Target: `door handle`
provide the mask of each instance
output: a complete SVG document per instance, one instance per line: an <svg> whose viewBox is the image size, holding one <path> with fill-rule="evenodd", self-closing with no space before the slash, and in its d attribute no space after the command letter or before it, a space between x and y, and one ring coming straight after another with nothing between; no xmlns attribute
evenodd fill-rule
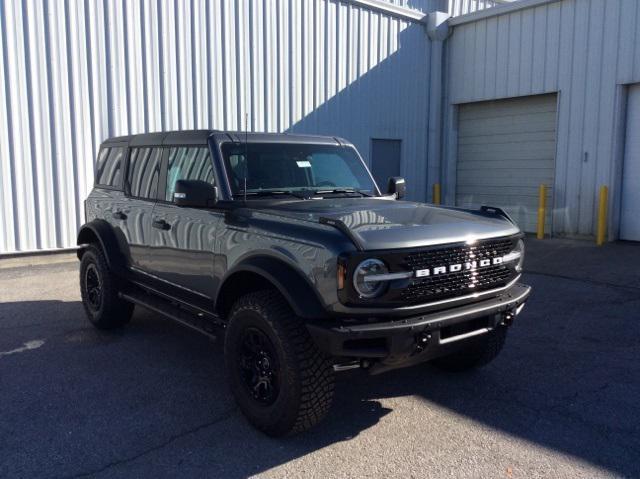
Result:
<svg viewBox="0 0 640 479"><path fill-rule="evenodd" d="M117 211L112 214L112 216L113 218L119 220L125 220L127 219L127 215L124 213L120 211Z"/></svg>
<svg viewBox="0 0 640 479"><path fill-rule="evenodd" d="M155 228L162 230L169 230L172 226L164 220L162 219L158 219L160 220L153 220L152 225Z"/></svg>

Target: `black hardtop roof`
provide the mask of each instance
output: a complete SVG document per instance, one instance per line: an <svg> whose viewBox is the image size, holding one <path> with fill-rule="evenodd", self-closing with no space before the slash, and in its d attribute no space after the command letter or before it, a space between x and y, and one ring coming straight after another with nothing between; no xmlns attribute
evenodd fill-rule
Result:
<svg viewBox="0 0 640 479"><path fill-rule="evenodd" d="M182 145L206 145L208 140L213 135L218 143L224 142L273 143L281 142L306 144L346 145L351 143L338 137L303 134L281 133L267 133L209 130L181 130L177 131L157 132L125 136L113 137L104 141L102 146L119 145L137 146Z"/></svg>

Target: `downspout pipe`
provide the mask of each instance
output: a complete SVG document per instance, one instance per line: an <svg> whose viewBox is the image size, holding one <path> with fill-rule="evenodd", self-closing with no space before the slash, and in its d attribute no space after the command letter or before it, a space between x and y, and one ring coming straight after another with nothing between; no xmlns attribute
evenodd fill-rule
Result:
<svg viewBox="0 0 640 479"><path fill-rule="evenodd" d="M444 66L444 42L449 37L451 30L448 23L450 16L447 12L436 11L427 14L426 32L431 41L429 98L427 152L427 189L426 196L428 201L433 202L431 185L435 183L441 183L442 130L443 118L443 101L444 93L443 88Z"/></svg>

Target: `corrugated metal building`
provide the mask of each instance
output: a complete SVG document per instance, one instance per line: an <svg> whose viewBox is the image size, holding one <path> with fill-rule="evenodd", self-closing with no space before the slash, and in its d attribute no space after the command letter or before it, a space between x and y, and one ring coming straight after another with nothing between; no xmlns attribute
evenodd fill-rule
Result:
<svg viewBox="0 0 640 479"><path fill-rule="evenodd" d="M99 2L0 0L0 254L71 247L83 217L82 202L92 183L95 153L100 142L108 136L158 130L196 128L244 129L247 116L249 131L290 131L339 135L352 139L375 172L377 164L408 177L411 199L430 199L431 183L442 182L447 203L469 205L492 203L509 207L525 229L532 230L538 183L550 186L548 230L555 234L586 235L594 234L597 187L603 183L611 187L610 237L640 239L637 184L640 119L640 74L640 3L636 0L406 0L140 0L110 0Z"/></svg>
<svg viewBox="0 0 640 479"><path fill-rule="evenodd" d="M72 247L83 218L83 200L92 186L94 156L101 141L110 136L160 130L197 128L244 129L247 116L250 131L286 131L324 133L349 137L369 161L372 138L401 140L400 173L412 179L413 198L423 199L426 186L426 120L430 45L421 23L422 13L403 9L389 12L374 6L379 2L322 0L187 0L166 2L154 0L87 2L49 0L44 2L0 1L0 253Z"/></svg>
<svg viewBox="0 0 640 479"><path fill-rule="evenodd" d="M447 186L447 202L465 205L488 203L506 206L530 232L536 217L538 186L542 182L550 187L549 198L552 208L547 230L557 234L592 236L595 232L598 190L602 184L610 188L611 215L608 237L640 240L640 42L640 3L636 0L524 0L515 3L451 19L452 32L447 42L445 146L443 177Z"/></svg>

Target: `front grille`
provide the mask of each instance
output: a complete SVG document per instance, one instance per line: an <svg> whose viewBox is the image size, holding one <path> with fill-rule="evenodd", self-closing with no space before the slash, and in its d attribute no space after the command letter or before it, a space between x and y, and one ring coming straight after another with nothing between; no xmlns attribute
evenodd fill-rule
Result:
<svg viewBox="0 0 640 479"><path fill-rule="evenodd" d="M515 271L511 265L498 264L483 267L472 270L465 270L412 279L407 287L402 290L401 299L408 303L417 303L450 298L501 287L507 284L515 275ZM482 240L474 245L458 245L454 247L445 247L409 253L404 258L403 262L405 267L414 271L458 264L504 256L514 248L514 239Z"/></svg>

